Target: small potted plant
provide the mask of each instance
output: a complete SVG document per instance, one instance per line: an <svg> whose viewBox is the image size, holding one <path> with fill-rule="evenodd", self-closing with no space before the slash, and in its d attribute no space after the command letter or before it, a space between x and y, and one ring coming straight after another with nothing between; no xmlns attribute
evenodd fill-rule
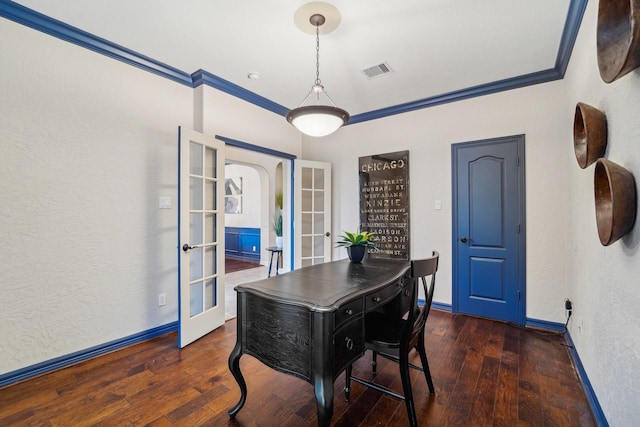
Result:
<svg viewBox="0 0 640 427"><path fill-rule="evenodd" d="M277 191L275 195L276 212L273 217L272 228L276 236L276 248L283 248L283 220L282 216L283 202L283 191Z"/></svg>
<svg viewBox="0 0 640 427"><path fill-rule="evenodd" d="M377 249L374 242L376 238L376 234L372 232L358 230L354 233L345 231L339 236L340 240L337 241L337 247L346 247L350 261L354 263L360 263L369 249Z"/></svg>
<svg viewBox="0 0 640 427"><path fill-rule="evenodd" d="M282 248L283 244L283 219L281 214L275 214L274 217L272 225L273 230L276 236L276 247L278 248Z"/></svg>

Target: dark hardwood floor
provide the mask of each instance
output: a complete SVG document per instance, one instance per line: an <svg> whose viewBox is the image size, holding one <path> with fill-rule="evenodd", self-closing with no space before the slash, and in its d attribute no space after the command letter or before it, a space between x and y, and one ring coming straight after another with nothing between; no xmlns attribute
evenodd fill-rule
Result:
<svg viewBox="0 0 640 427"><path fill-rule="evenodd" d="M0 425L35 426L200 426L317 426L315 400L312 386L304 381L272 370L250 356L242 356L241 365L248 387L247 403L234 420L230 420L226 411L239 399L239 390L227 367L227 358L235 343L235 319L184 349L176 349L176 333L169 334L33 379L0 389ZM414 394L420 426L595 426L595 422L561 336L538 333L493 321L432 310L426 326L427 351L437 394L430 396L422 374L416 371L412 377ZM406 426L408 422L403 402L355 383L348 404L343 398L344 374L335 383L333 426ZM401 392L397 365L380 358L377 381ZM354 365L354 375L371 378L368 353Z"/></svg>
<svg viewBox="0 0 640 427"><path fill-rule="evenodd" d="M229 258L225 258L225 272L228 273L254 268L261 267L260 263L238 260Z"/></svg>

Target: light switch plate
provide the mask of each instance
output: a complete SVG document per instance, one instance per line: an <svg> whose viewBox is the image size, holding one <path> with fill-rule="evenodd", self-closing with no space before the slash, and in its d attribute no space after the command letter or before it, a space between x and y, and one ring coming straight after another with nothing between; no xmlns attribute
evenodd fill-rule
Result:
<svg viewBox="0 0 640 427"><path fill-rule="evenodd" d="M172 201L170 196L161 196L159 199L159 208L162 209L171 209L171 207Z"/></svg>
<svg viewBox="0 0 640 427"><path fill-rule="evenodd" d="M434 203L435 207L435 210L441 210L441 200L435 200L435 205Z"/></svg>

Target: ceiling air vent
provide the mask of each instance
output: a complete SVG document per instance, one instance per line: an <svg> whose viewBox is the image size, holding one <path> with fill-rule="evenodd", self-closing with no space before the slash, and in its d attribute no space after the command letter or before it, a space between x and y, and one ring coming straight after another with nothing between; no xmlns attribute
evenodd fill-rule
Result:
<svg viewBox="0 0 640 427"><path fill-rule="evenodd" d="M387 62L386 62L370 67L361 70L362 73L366 75L370 79L376 77L393 72L393 71Z"/></svg>

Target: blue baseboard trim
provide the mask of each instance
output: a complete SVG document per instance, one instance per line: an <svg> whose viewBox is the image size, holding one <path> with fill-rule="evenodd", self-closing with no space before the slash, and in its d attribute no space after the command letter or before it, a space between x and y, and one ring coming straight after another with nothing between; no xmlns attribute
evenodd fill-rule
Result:
<svg viewBox="0 0 640 427"><path fill-rule="evenodd" d="M2 387L54 371L122 348L168 333L177 331L178 327L178 322L176 321L171 323L157 327L116 340L73 353L36 364L7 373L0 376L0 387Z"/></svg>
<svg viewBox="0 0 640 427"><path fill-rule="evenodd" d="M446 304L433 301L431 307L442 311L452 312L452 305L450 304ZM419 304L424 304L424 300L419 300Z"/></svg>
<svg viewBox="0 0 640 427"><path fill-rule="evenodd" d="M525 323L525 327L540 329L552 331L557 332L565 332L565 325L561 323L541 320L538 319L526 318Z"/></svg>
<svg viewBox="0 0 640 427"><path fill-rule="evenodd" d="M598 426L603 427L608 427L609 425L607 420L589 380L586 372L578 354L569 332L564 333L568 348L579 378L581 382L591 408L593 415Z"/></svg>

